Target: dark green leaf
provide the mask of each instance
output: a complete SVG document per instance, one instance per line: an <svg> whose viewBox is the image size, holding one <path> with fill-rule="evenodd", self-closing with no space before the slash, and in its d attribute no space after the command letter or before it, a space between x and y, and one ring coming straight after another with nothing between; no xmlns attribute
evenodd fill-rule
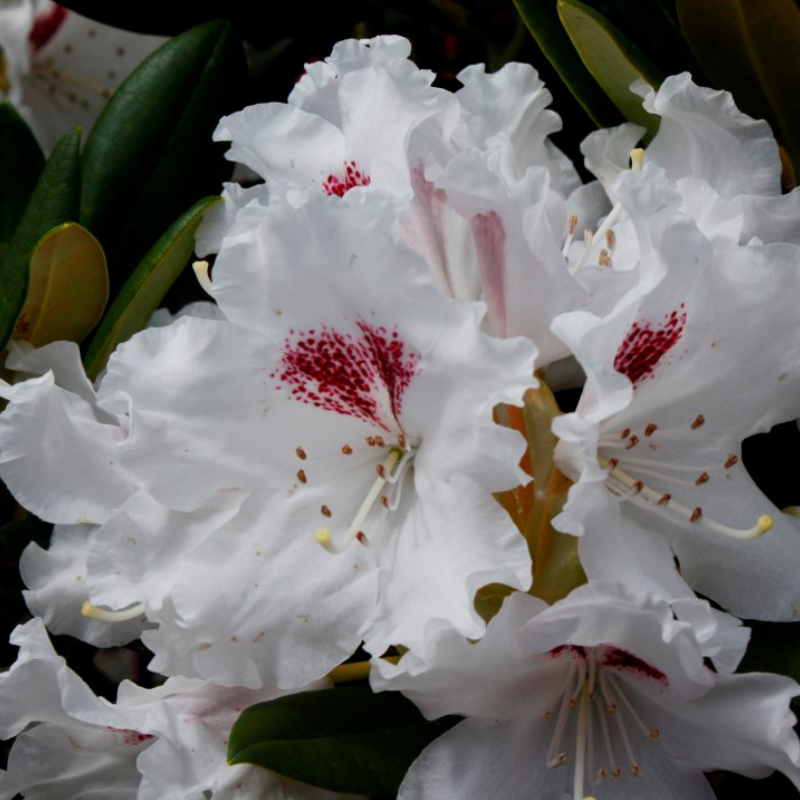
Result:
<svg viewBox="0 0 800 800"><path fill-rule="evenodd" d="M639 0L584 0L585 4L604 16L630 40L639 46L664 75L671 75L690 70L696 82L703 83L703 74L680 27L674 0L643 2Z"/></svg>
<svg viewBox="0 0 800 800"><path fill-rule="evenodd" d="M564 82L592 119L600 127L607 127L622 123L624 119L616 107L605 95L598 83L587 69L576 52L569 37L565 31L559 18L555 1L547 2L540 0L513 0L522 18L544 54L553 65Z"/></svg>
<svg viewBox="0 0 800 800"><path fill-rule="evenodd" d="M662 77L658 70L637 47L603 16L578 0L558 0L558 11L560 18L582 61L610 99L629 121L642 125L648 132L646 140L654 135L660 119L642 108L642 98L630 92L630 85L640 78L655 87L659 87Z"/></svg>
<svg viewBox="0 0 800 800"><path fill-rule="evenodd" d="M100 320L108 298L108 278L104 253L96 239L77 223L66 223L47 233L39 242L30 258L28 290L24 306L15 326L15 339L21 339L37 347L59 340L68 340L80 343Z"/></svg>
<svg viewBox="0 0 800 800"><path fill-rule="evenodd" d="M87 373L93 380L104 367L111 353L120 344L145 327L152 313L157 309L166 293L187 263L193 253L195 232L205 211L220 200L219 196L203 198L178 219L156 243L127 281L104 318L90 345L84 360Z"/></svg>
<svg viewBox="0 0 800 800"><path fill-rule="evenodd" d="M800 623L776 623L744 621L751 629L751 640L738 672L768 672L782 674L790 677L796 681L800 681Z"/></svg>
<svg viewBox="0 0 800 800"><path fill-rule="evenodd" d="M685 34L698 60L717 88L726 89L732 93L739 108L753 117L766 119L772 126L778 140L788 151L796 171L800 168L800 95L797 88L800 83L800 59L796 56L800 45L800 13L794 0L678 0L678 9Z"/></svg>
<svg viewBox="0 0 800 800"><path fill-rule="evenodd" d="M44 155L29 127L10 103L6 101L0 104L0 262L6 253L11 239L21 219L31 195L41 174L45 161Z"/></svg>
<svg viewBox="0 0 800 800"><path fill-rule="evenodd" d="M89 136L83 155L83 187L80 222L98 238L108 256L112 297L153 244L174 219L197 198L216 192L232 167L221 157L226 147L212 142L212 134L221 117L241 106L240 93L246 82L246 67L242 45L229 24L217 20L194 28L163 45L146 59L115 92Z"/></svg>
<svg viewBox="0 0 800 800"><path fill-rule="evenodd" d="M0 539L8 555L17 564L23 551L32 540L44 548L48 546L53 527L51 523L47 523L33 516L29 516L24 519L10 522L0 527Z"/></svg>
<svg viewBox="0 0 800 800"><path fill-rule="evenodd" d="M325 691L303 692L256 705L244 711L231 730L228 755L230 764L254 764L298 780L333 791L370 795L394 795L410 765L428 744L455 724L459 718L448 717L432 722L425 720L413 704L399 693L391 692L373 694L368 687L346 687Z"/></svg>
<svg viewBox="0 0 800 800"><path fill-rule="evenodd" d="M7 253L0 266L0 348L6 344L11 335L25 301L28 284L28 269L31 256L40 238L62 223L76 219L78 215L80 192L80 166L79 157L80 129L68 133L59 141L44 168L26 209L10 243Z"/></svg>

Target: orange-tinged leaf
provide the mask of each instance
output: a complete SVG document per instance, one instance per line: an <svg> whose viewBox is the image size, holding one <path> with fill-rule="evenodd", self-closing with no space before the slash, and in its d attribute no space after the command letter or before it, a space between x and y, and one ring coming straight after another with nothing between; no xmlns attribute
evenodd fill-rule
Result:
<svg viewBox="0 0 800 800"><path fill-rule="evenodd" d="M85 229L76 223L65 223L53 229L40 239L33 252L29 267L28 291L24 305L15 325L14 339L26 341L38 347L57 340L81 341L99 322L108 299L109 287L105 256L97 240Z"/></svg>

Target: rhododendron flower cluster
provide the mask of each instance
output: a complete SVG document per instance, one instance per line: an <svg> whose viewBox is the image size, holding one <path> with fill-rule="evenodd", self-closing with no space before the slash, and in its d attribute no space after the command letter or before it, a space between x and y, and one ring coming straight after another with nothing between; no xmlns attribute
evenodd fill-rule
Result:
<svg viewBox="0 0 800 800"><path fill-rule="evenodd" d="M397 36L339 43L327 60L311 64L286 102L253 106L221 120L215 136L264 181L247 189L230 183L198 232L196 274L212 300L157 319L117 349L95 384L86 379L77 345L13 346L6 365L20 380L0 384L0 475L22 506L56 526L48 549L31 543L20 562L33 620L15 631L20 660L0 678L0 729L16 741L0 797L82 798L114 787L118 797L331 797L335 794L253 766L226 766L224 745L240 711L256 702L329 687L339 665L363 647L373 690L403 692L430 720L453 713L465 718L422 751L401 785L400 798L713 798L703 772L724 768L757 779L779 769L800 789L800 748L788 702L800 689L789 677L735 673L749 639L738 618L790 621L800 618L798 525L757 488L742 464L742 440L800 415L800 237L789 221L798 195L781 195L779 152L767 125L740 114L727 94L696 86L686 74L667 79L659 89L634 86L662 126L646 150L636 148L643 130L631 125L592 134L583 144L589 184L548 138L561 124L534 69L515 63L489 75L481 65L461 72L462 90L449 94L409 60L409 43ZM44 628L104 647L140 640L154 653L149 669L169 679L155 690L123 683L116 703L98 699L54 651ZM577 407L558 409L549 391L564 385L583 388Z"/></svg>

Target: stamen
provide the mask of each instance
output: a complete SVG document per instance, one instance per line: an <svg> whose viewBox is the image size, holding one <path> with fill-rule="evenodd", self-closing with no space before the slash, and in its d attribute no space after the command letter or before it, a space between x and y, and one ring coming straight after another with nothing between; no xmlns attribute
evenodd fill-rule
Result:
<svg viewBox="0 0 800 800"><path fill-rule="evenodd" d="M84 617L109 622L122 622L137 618L145 613L146 609L145 604L139 603L125 610L115 611L99 608L87 600L82 604L81 613Z"/></svg>
<svg viewBox="0 0 800 800"><path fill-rule="evenodd" d="M206 260L200 260L193 262L192 266L199 284L204 291L211 296L214 296L213 286L209 274L210 265Z"/></svg>
<svg viewBox="0 0 800 800"><path fill-rule="evenodd" d="M645 429L644 436L648 437L652 436L659 427L654 423L649 423Z"/></svg>
<svg viewBox="0 0 800 800"><path fill-rule="evenodd" d="M587 724L590 706L588 681L584 680L582 685L578 715L576 745L575 766L573 780L573 800L584 800L584 794L583 790L585 774L587 738Z"/></svg>
<svg viewBox="0 0 800 800"><path fill-rule="evenodd" d="M574 678L577 670L576 662L572 661L568 668L561 702L552 739L546 755L546 767L551 767L563 765L566 761L566 754L558 752L569 715L569 711L571 695L568 691L569 685Z"/></svg>
<svg viewBox="0 0 800 800"><path fill-rule="evenodd" d="M349 455L353 453L353 448L346 444L342 446L341 451L344 455Z"/></svg>
<svg viewBox="0 0 800 800"><path fill-rule="evenodd" d="M307 455L303 449L303 448L298 446L295 451L297 456L300 460L305 460L307 457Z"/></svg>
<svg viewBox="0 0 800 800"><path fill-rule="evenodd" d="M671 495L661 494L642 484L640 489L641 481L633 478L615 465L609 471L609 477L617 481L625 487L635 491L627 493L625 499L629 499L640 507L661 506L683 517L690 522L699 522L708 529L737 540L748 540L756 538L770 531L775 523L769 515L760 515L755 523L750 529L738 529L715 521L706 517L700 507L690 509L672 499ZM611 465L611 461L598 456L600 466L606 468ZM623 493L617 490L615 496L620 497ZM613 484L607 484L613 492Z"/></svg>
<svg viewBox="0 0 800 800"><path fill-rule="evenodd" d="M623 211L623 205L618 202L614 206L606 218L585 248L575 265L569 269L570 274L574 275L584 266L591 252L601 241L616 223L619 219ZM639 171L642 169L644 157L644 150L640 148L630 151L631 165L632 171Z"/></svg>
<svg viewBox="0 0 800 800"><path fill-rule="evenodd" d="M332 554L342 553L357 537L363 544L362 537L366 538L361 530L362 525L381 493L385 485L394 477L391 473L392 469L409 451L405 452L393 447L388 456L381 466L383 469L372 485L368 493L357 512L350 526L341 541L335 542L330 528L322 528L316 531L315 536L317 542Z"/></svg>
<svg viewBox="0 0 800 800"><path fill-rule="evenodd" d="M724 465L726 469L729 469L738 463L738 458L735 454L731 454L726 461Z"/></svg>
<svg viewBox="0 0 800 800"><path fill-rule="evenodd" d="M569 249L572 244L578 223L578 218L575 214L570 215L568 220L567 237L564 245L562 249L562 254L567 257Z"/></svg>
<svg viewBox="0 0 800 800"><path fill-rule="evenodd" d="M703 426L705 422L705 418L702 414L698 414L694 421L692 422L690 427L692 430L696 430Z"/></svg>
<svg viewBox="0 0 800 800"><path fill-rule="evenodd" d="M307 477L304 471L305 470L300 469L297 473L297 477L300 482L304 484L308 483L307 482Z"/></svg>
<svg viewBox="0 0 800 800"><path fill-rule="evenodd" d="M609 252L613 252L615 248L616 244L616 235L613 230L608 230L605 235L606 243Z"/></svg>

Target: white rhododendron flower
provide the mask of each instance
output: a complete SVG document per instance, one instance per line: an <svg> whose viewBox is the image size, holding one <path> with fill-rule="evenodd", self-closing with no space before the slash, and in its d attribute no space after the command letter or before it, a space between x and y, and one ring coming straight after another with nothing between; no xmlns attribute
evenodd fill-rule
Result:
<svg viewBox="0 0 800 800"><path fill-rule="evenodd" d="M227 766L226 753L230 727L245 707L283 695L272 687L256 691L240 688L229 689L190 679L172 679L156 689L143 689L128 681L121 683L116 704L97 697L54 650L39 618L15 630L10 640L21 648L18 660L7 673L0 674L1 736L20 734L11 751L7 773L0 781L0 799L10 800L18 793L43 800L102 800L111 796L141 800L165 800L178 797L205 797L228 800L243 796L266 796L290 800L332 800L340 795L297 783L253 766ZM324 682L304 689L325 689Z"/></svg>
<svg viewBox="0 0 800 800"><path fill-rule="evenodd" d="M139 34L113 28L82 16L50 0L3 0L0 9L0 57L6 64L8 84L7 96L25 118L45 151L49 152L64 133L78 125L88 132L109 98L126 77L154 50L166 41L164 37Z"/></svg>
<svg viewBox="0 0 800 800"><path fill-rule="evenodd" d="M703 650L690 624L675 620L669 606L657 596L631 593L619 584L589 583L552 606L519 592L508 599L480 642L471 643L449 631L440 635L430 661L408 654L395 666L378 660L379 675L373 674L373 688L401 690L431 719L450 713L468 717L427 747L408 772L400 791L400 800L443 800L447 798L517 800L535 795L543 800L586 797L714 800L714 795L702 772L722 768L760 779L780 769L800 788L800 743L792 730L795 720L788 703L800 688L792 679L767 674L718 675L703 665Z"/></svg>
<svg viewBox="0 0 800 800"><path fill-rule="evenodd" d="M14 410L0 438L9 484L32 468L57 477L36 507L40 514L71 502L60 481L61 465L42 465L36 455L43 425L31 410L42 408L47 420L74 419L70 458L84 446L86 471L72 480L117 486L130 498L93 511L98 527L88 544L86 585L91 603L118 612L117 620L144 613L164 629L144 636L157 655L154 668L167 674L190 674L228 685L260 686L263 681L294 687L320 676L349 655L363 636L374 653L396 643L422 648L431 628L450 623L470 637L479 637L485 625L471 604L478 587L495 581L526 589L531 577L527 545L491 494L528 480L517 465L525 448L522 436L493 423L492 408L498 402L517 402L532 384L535 347L526 339L498 341L479 332L482 306L443 299L434 291L423 262L392 237L393 205L376 197L339 199L313 196L300 206L272 205L256 227L241 220L226 238L215 269L213 290L226 319L183 318L137 335L113 356L96 393L68 373L83 395L59 389L49 375L6 389ZM30 421L28 435L12 421L17 413ZM212 580L217 592L198 591ZM237 517L234 508L249 494Z"/></svg>
<svg viewBox="0 0 800 800"><path fill-rule="evenodd" d="M584 516L605 503L595 490L601 485L641 527L631 529L633 537L667 536L680 564L682 577L694 588L740 616L795 620L799 612L797 528L758 489L741 462L741 441L800 414L800 350L795 332L800 324L800 312L794 299L800 289L800 249L787 243L739 246L719 254L691 220L675 210L676 198L668 188L658 191L660 170L652 164L640 175L626 174L615 185L631 212L650 203L646 198L662 196L661 209L640 226L640 238L647 243L647 272L640 285L604 319L579 310L558 318L553 328L570 346L589 377L576 412L557 420L553 427L562 440L557 452L562 470L578 482L570 491L569 503L554 523L559 529L580 535ZM613 550L599 543L584 566L592 576L596 561L614 562ZM772 326L748 326L742 322L761 315L769 307Z"/></svg>
<svg viewBox="0 0 800 800"><path fill-rule="evenodd" d="M224 205L210 211L198 234L198 252L216 252L238 213L245 207L254 219L273 197L293 188L313 187L321 194L341 196L351 191L380 191L396 198L405 241L425 258L438 289L448 297L486 300L488 310L483 326L494 335L504 337L524 335L534 339L540 351L539 367L569 354L563 343L548 330L554 315L579 305L606 310L628 285L610 265L609 251L598 247L591 255L570 247L577 227L594 227L611 208L599 184L582 187L572 163L548 140L562 126L558 115L547 108L552 98L531 66L511 63L490 75L481 64L463 70L458 77L465 87L454 94L430 87L432 73L419 70L407 59L411 45L400 36L339 43L328 60L311 64L285 104L272 103L251 107L222 119L214 138L233 142L227 157L243 163L265 179L265 184L243 189L233 184L226 187ZM580 257L588 266L573 275L564 264Z"/></svg>

